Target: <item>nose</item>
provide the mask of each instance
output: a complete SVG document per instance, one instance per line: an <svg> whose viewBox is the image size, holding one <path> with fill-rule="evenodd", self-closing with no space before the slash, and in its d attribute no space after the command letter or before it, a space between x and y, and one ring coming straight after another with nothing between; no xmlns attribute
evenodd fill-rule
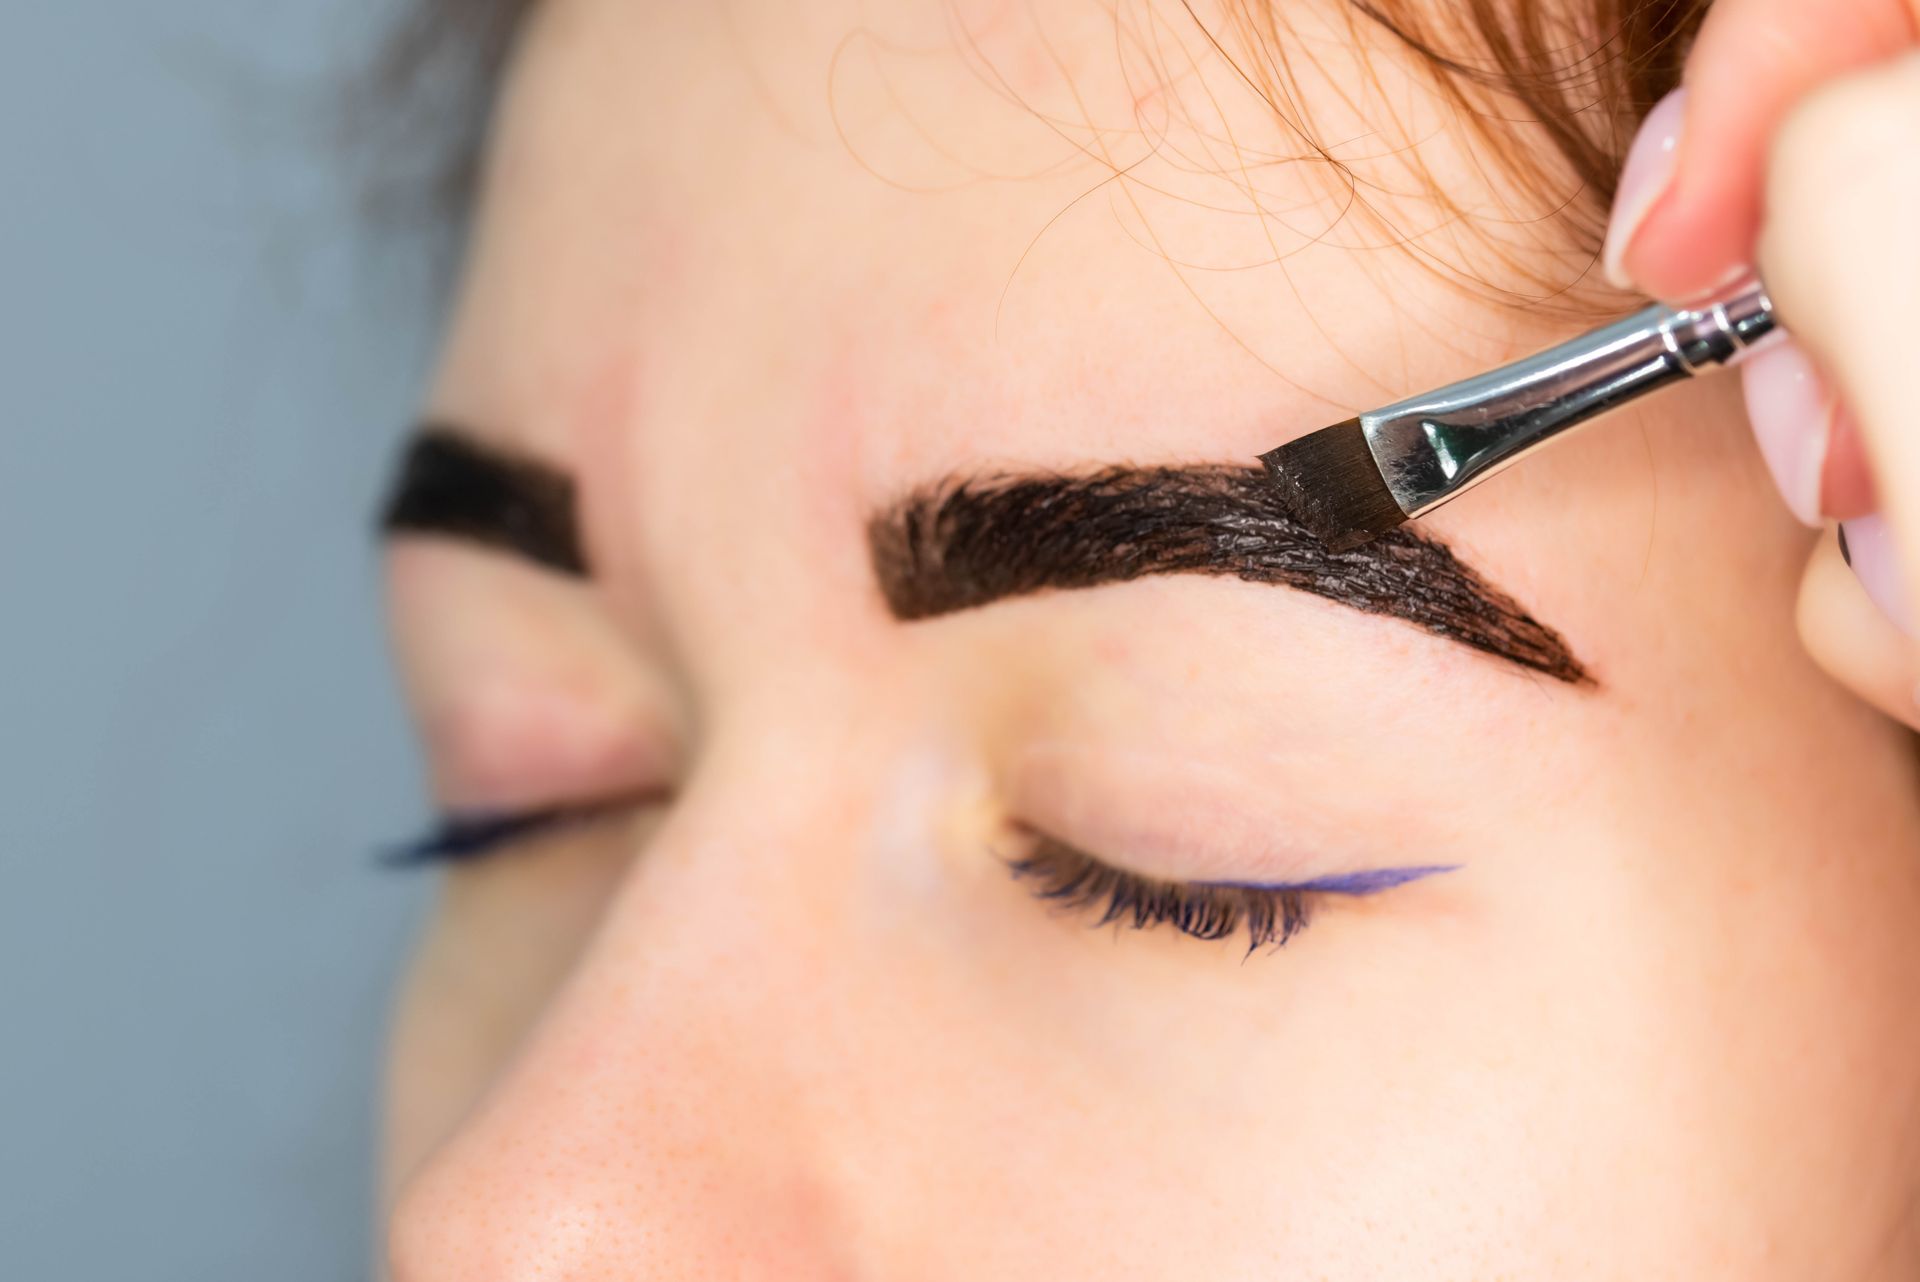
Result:
<svg viewBox="0 0 1920 1282"><path fill-rule="evenodd" d="M831 854L854 838L844 823L746 804L739 795L703 805L688 799L641 854L584 955L520 1050L462 1128L401 1189L388 1228L392 1282L584 1282L695 1278L857 1279L875 1271L860 1264L859 1232L846 1221L847 1190L825 1136L843 1141L845 1126L823 1126L823 1109L859 1086L826 1047L843 1044L851 982L833 983L852 969L837 929Z"/></svg>
<svg viewBox="0 0 1920 1282"><path fill-rule="evenodd" d="M701 1278L850 1280L866 1275L843 1258L833 1234L832 1197L816 1181L781 1160L784 1137L760 1133L761 1146L749 1148L704 1123L716 1115L699 1102L661 1100L642 1102L627 1116L576 1106L570 1111L515 1104L492 1110L487 1122L433 1161L404 1190L390 1226L389 1267L392 1282L625 1282ZM539 1074L530 1074L515 1093L541 1091Z"/></svg>

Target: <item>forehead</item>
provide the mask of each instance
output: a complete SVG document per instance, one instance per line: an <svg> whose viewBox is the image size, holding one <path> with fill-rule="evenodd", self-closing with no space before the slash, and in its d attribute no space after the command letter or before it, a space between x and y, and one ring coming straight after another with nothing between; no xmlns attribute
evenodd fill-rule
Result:
<svg viewBox="0 0 1920 1282"><path fill-rule="evenodd" d="M1277 425L1307 426L1399 393L1431 371L1486 360L1515 341L1513 316L1451 291L1430 264L1491 276L1500 268L1446 204L1513 205L1431 90L1430 72L1345 19L1347 6L1288 6L1286 81L1270 76L1274 51L1176 4L1111 5L1071 0L1037 20L1030 6L929 2L891 6L734 4L670 12L608 0L548 0L529 24L504 103L469 291L442 390L489 403L488 419L548 420L556 398L577 398L614 356L681 363L696 349L721 353L826 391L838 385L886 424L889 445L940 452L946 427L962 424L970 453L1030 444L1036 417L1061 430L1151 420L1157 444L1211 443L1252 417L1259 427L1233 443L1265 447Z"/></svg>

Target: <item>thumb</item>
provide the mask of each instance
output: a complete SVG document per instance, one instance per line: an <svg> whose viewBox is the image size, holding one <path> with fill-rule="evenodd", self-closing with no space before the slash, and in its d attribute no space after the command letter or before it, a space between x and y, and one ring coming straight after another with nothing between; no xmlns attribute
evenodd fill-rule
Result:
<svg viewBox="0 0 1920 1282"><path fill-rule="evenodd" d="M1809 648L1839 677L1912 725L1920 718L1914 683L1920 650L1894 630L1889 615L1914 628L1912 602L1920 600L1920 231L1913 218L1920 205L1920 54L1911 54L1831 82L1799 103L1774 138L1767 165L1766 218L1759 244L1759 265L1784 323L1836 388L1859 437L1883 511L1850 542L1854 575L1835 574L1832 559L1807 578L1800 617ZM1862 589L1883 609L1863 613L1841 597Z"/></svg>

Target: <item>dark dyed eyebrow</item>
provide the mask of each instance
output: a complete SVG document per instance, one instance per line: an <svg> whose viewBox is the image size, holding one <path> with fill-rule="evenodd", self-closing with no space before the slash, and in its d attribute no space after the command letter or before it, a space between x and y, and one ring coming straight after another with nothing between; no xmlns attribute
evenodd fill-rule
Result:
<svg viewBox="0 0 1920 1282"><path fill-rule="evenodd" d="M513 553L539 565L572 576L584 577L591 572L580 540L573 480L567 474L537 459L482 444L461 429L427 423L410 437L380 512L379 525L383 532L445 535Z"/></svg>
<svg viewBox="0 0 1920 1282"><path fill-rule="evenodd" d="M898 620L926 619L1046 590L1085 588L1155 575L1193 573L1291 587L1368 613L1400 619L1435 634L1573 685L1592 681L1563 638L1462 562L1443 544L1404 525L1356 548L1333 552L1289 517L1274 487L1258 466L1203 465L1187 467L1115 467L1087 474L1035 474L958 479L917 490L870 520L868 533L872 560L885 602Z"/></svg>

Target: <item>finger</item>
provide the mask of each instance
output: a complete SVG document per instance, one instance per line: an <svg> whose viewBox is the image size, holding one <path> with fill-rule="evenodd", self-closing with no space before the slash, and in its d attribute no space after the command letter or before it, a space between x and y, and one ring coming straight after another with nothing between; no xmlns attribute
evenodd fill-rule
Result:
<svg viewBox="0 0 1920 1282"><path fill-rule="evenodd" d="M1832 383L1801 344L1784 337L1755 350L1739 367L1748 418L1776 487L1794 515L1809 527L1818 528L1824 518L1843 519L1866 515L1878 507L1858 427L1834 391Z"/></svg>
<svg viewBox="0 0 1920 1282"><path fill-rule="evenodd" d="M1837 400L1804 347L1789 340L1776 342L1752 353L1739 367L1747 415L1774 483L1795 518L1815 529L1821 524L1821 502Z"/></svg>
<svg viewBox="0 0 1920 1282"><path fill-rule="evenodd" d="M1836 538L1822 538L1804 576L1798 606L1798 624L1805 648L1824 669L1870 704L1909 726L1920 729L1920 660L1910 639L1891 623L1883 609L1870 598L1858 576L1847 566Z"/></svg>
<svg viewBox="0 0 1920 1282"><path fill-rule="evenodd" d="M1828 83L1795 108L1778 133L1769 157L1768 218L1759 250L1760 265L1784 323L1841 390L1872 471L1882 508L1890 522L1912 596L1920 564L1920 324L1916 324L1916 300L1920 298L1920 234L1913 217L1920 204L1920 53L1910 53L1883 66Z"/></svg>
<svg viewBox="0 0 1920 1282"><path fill-rule="evenodd" d="M1608 273L1660 298L1683 299L1715 286L1751 259L1760 222L1769 141L1791 107L1816 85L1839 74L1898 54L1920 40L1920 0L1717 0L1704 21L1684 70L1685 106L1670 123L1669 165L1641 166L1648 183L1636 192L1623 185L1616 202L1616 226L1609 230ZM1643 153L1660 145L1657 138L1634 148Z"/></svg>
<svg viewBox="0 0 1920 1282"><path fill-rule="evenodd" d="M1879 500L1858 426L1842 403L1837 409L1832 427L1822 479L1820 511L1827 517L1842 520L1863 516L1878 510Z"/></svg>

